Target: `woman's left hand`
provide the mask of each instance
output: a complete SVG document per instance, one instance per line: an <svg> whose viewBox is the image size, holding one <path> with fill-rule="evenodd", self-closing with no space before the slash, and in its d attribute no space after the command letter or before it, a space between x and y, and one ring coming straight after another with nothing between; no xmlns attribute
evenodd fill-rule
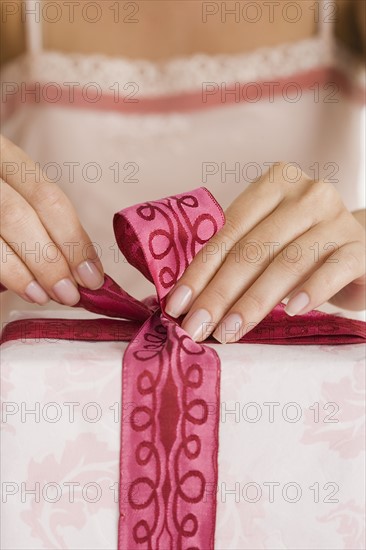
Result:
<svg viewBox="0 0 366 550"><path fill-rule="evenodd" d="M363 309L366 285L365 268L365 229L346 208L334 186L325 180L313 181L294 164L275 163L266 174L247 188L227 209L225 226L202 248L168 296L165 312L174 317L187 313L181 326L195 341L202 341L211 334L222 343L236 341L253 328L282 300L289 296L286 311L290 316L306 313L327 301L348 309Z"/></svg>

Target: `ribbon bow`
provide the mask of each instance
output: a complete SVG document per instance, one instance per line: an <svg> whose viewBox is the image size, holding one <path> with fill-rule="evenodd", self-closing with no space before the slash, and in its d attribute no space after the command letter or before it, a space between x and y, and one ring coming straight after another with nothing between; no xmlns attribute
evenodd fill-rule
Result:
<svg viewBox="0 0 366 550"><path fill-rule="evenodd" d="M198 550L214 548L216 505L220 379L220 363L216 352L206 345L194 342L180 327L179 322L164 314L164 299L199 250L224 224L223 212L213 196L203 187L194 191L124 209L114 216L114 229L118 245L127 260L156 285L157 297L150 297L140 302L128 294L107 275L102 288L96 291L80 288L81 300L78 306L117 319L71 320L28 320L10 323L4 331L3 341L19 338L56 338L87 340L131 340L123 358L122 402L134 405L129 420L121 425L119 549L173 549ZM240 341L247 342L307 344L316 343L356 343L365 341L365 323L316 312L293 318L287 316L279 304L267 318ZM127 496L122 494L122 487L128 487Z"/></svg>

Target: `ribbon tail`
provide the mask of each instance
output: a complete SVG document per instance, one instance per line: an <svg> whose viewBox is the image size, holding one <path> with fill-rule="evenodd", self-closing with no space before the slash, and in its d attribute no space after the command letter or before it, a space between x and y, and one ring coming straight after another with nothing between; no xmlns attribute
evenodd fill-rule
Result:
<svg viewBox="0 0 366 550"><path fill-rule="evenodd" d="M142 327L126 350L123 361L122 390L122 400L123 410L128 411L121 426L120 498L119 549L155 549L174 550L189 547L214 549L216 507L219 410L220 366L216 352L207 346L193 342L178 325L157 311Z"/></svg>
<svg viewBox="0 0 366 550"><path fill-rule="evenodd" d="M81 299L75 307L81 307L91 312L104 315L110 317L115 317L139 321L145 321L156 308L152 300L145 303L134 298L123 289L109 276L105 275L104 283L102 287L96 290L91 290L83 287L79 287Z"/></svg>

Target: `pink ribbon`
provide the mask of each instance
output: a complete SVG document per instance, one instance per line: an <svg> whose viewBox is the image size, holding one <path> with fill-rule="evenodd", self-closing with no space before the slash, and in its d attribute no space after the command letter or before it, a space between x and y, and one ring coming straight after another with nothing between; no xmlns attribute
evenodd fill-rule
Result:
<svg viewBox="0 0 366 550"><path fill-rule="evenodd" d="M79 288L82 297L78 306L100 314L124 319L64 320L29 319L10 323L4 330L3 341L27 338L56 338L86 340L131 340L123 359L122 403L133 405L128 421L121 424L119 549L166 550L198 550L214 548L216 505L218 442L218 423L220 388L220 363L216 352L208 346L194 342L180 327L180 323L164 314L164 299L199 250L224 224L223 212L211 194L203 187L191 192L130 207L114 215L114 228L117 242L126 259L155 284L158 295L139 302L129 295L107 275L103 287L97 291ZM284 344L356 343L365 341L365 323L317 312L293 318L287 316L279 304L266 319L244 337L241 342Z"/></svg>

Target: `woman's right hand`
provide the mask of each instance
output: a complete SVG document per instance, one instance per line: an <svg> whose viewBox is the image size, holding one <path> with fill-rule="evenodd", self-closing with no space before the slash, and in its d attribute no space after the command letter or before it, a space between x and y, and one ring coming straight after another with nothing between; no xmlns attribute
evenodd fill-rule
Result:
<svg viewBox="0 0 366 550"><path fill-rule="evenodd" d="M1 271L0 281L6 288L14 292L27 301L43 305L52 299L62 304L71 306L76 304L80 299L77 285L92 289L96 289L103 285L104 278L103 269L93 245L78 219L76 212L69 200L57 185L48 181L35 164L24 152L6 138L1 135L1 168L0 172L1 194L1 224L0 229Z"/></svg>

